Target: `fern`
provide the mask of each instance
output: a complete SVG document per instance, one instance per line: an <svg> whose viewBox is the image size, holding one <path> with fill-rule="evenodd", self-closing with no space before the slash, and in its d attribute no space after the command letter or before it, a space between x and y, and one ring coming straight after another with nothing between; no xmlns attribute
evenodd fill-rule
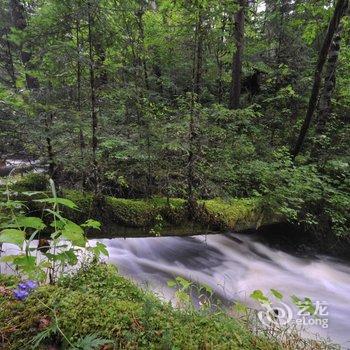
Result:
<svg viewBox="0 0 350 350"><path fill-rule="evenodd" d="M104 345L112 343L112 341L107 339L99 338L98 335L94 334L89 334L84 337L79 339L74 345L74 347L71 347L70 350L78 350L76 349L83 350L92 350L99 349Z"/></svg>

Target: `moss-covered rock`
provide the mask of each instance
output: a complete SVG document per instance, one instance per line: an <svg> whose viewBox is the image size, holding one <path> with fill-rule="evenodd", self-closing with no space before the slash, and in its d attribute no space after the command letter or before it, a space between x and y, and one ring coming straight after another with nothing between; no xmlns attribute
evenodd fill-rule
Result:
<svg viewBox="0 0 350 350"><path fill-rule="evenodd" d="M145 200L139 200L129 199L110 197L106 197L106 208L108 211L108 215L112 221L120 224L135 227L150 227L154 222L154 220L158 212L157 208L153 204L152 202Z"/></svg>
<svg viewBox="0 0 350 350"><path fill-rule="evenodd" d="M113 349L234 349L240 350L249 349L279 349L279 346L249 331L245 325L222 312L206 313L189 310L179 311L161 302L149 293L142 291L128 280L118 275L113 267L100 265L84 271L80 271L77 275L63 280L56 286L42 286L30 295L26 301L14 301L11 296L0 299L0 346L9 350L32 349L34 337L39 340L38 333L44 334L37 349L47 349L49 345L59 346L63 349L69 348L68 341L75 345L81 338L92 334L111 341Z"/></svg>
<svg viewBox="0 0 350 350"><path fill-rule="evenodd" d="M225 200L221 199L199 200L195 206L195 212L191 214L192 223L189 222L188 208L186 200L178 198L172 198L156 197L148 199L129 199L106 196L95 197L92 193L69 189L62 189L59 195L71 200L79 207L78 211L67 208L62 208L66 217L78 223L82 223L91 218L101 221L105 229L118 225L140 229L144 230L143 235L155 235L171 227L189 227L197 224L197 232L203 232L203 228L209 230L216 231L235 230L236 232L254 229L263 225L281 222L282 218L275 215L263 206L261 198L249 198ZM38 189L42 189L45 182L41 174L28 174L22 180L15 183L14 188L28 191ZM43 205L31 199L38 198L38 194L33 197L24 196L19 192L16 199L25 200L31 212L41 214ZM47 192L44 196L51 196ZM189 232L194 233L193 228Z"/></svg>
<svg viewBox="0 0 350 350"><path fill-rule="evenodd" d="M29 173L19 177L15 177L13 182L10 187L14 190L17 191L43 191L47 190L48 186L48 178L45 174L41 173Z"/></svg>
<svg viewBox="0 0 350 350"><path fill-rule="evenodd" d="M246 199L233 199L229 201L225 201L221 199L214 199L198 202L203 206L201 211L199 209L199 219L207 223L207 225L219 230L229 230L242 231L255 228L267 223L264 219L264 214L261 208L259 199L252 198Z"/></svg>

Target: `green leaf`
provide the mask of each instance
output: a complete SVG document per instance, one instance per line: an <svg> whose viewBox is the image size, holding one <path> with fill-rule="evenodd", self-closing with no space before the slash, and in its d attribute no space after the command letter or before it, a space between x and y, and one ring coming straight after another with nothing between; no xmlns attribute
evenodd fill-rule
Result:
<svg viewBox="0 0 350 350"><path fill-rule="evenodd" d="M245 304L239 302L235 302L234 306L233 307L234 311L235 311L240 314L242 314L246 313L248 308L247 307Z"/></svg>
<svg viewBox="0 0 350 350"><path fill-rule="evenodd" d="M91 250L98 258L102 253L102 255L109 256L108 249L107 251L106 245L103 244L99 242L97 242L96 246L91 248Z"/></svg>
<svg viewBox="0 0 350 350"><path fill-rule="evenodd" d="M269 299L265 296L261 290L255 290L251 293L250 297L255 300L261 303L269 303Z"/></svg>
<svg viewBox="0 0 350 350"><path fill-rule="evenodd" d="M181 286L183 290L186 290L191 286L192 282L185 279L180 276L177 276L175 279L178 284L181 285Z"/></svg>
<svg viewBox="0 0 350 350"><path fill-rule="evenodd" d="M104 345L113 343L111 340L98 337L98 335L94 334L88 334L82 338L78 339L76 343L74 344L76 349L87 350L94 350L101 349Z"/></svg>
<svg viewBox="0 0 350 350"><path fill-rule="evenodd" d="M168 287L173 288L177 285L176 281L172 280L168 280L167 283Z"/></svg>
<svg viewBox="0 0 350 350"><path fill-rule="evenodd" d="M22 255L18 255L14 260L13 262L23 270L28 271L29 271L35 268L36 266L36 258L33 256Z"/></svg>
<svg viewBox="0 0 350 350"><path fill-rule="evenodd" d="M84 237L84 233L82 228L78 225L71 221L67 220L65 225L62 231L62 237L70 241L73 245L81 247L85 247L86 243L86 238Z"/></svg>
<svg viewBox="0 0 350 350"><path fill-rule="evenodd" d="M294 295L292 295L291 298L292 302L296 305L298 305L302 302L300 298Z"/></svg>
<svg viewBox="0 0 350 350"><path fill-rule="evenodd" d="M78 259L75 253L74 249L70 249L68 250L67 250L57 254L47 253L45 254L50 261L59 261L63 263L67 262L70 265L76 265L78 261Z"/></svg>
<svg viewBox="0 0 350 350"><path fill-rule="evenodd" d="M18 217L16 220L17 226L19 227L23 227L32 228L37 230L41 230L47 226L44 223L40 218L36 217Z"/></svg>
<svg viewBox="0 0 350 350"><path fill-rule="evenodd" d="M0 243L9 243L14 244L20 247L21 248L25 239L25 232L17 229L5 229L0 232Z"/></svg>
<svg viewBox="0 0 350 350"><path fill-rule="evenodd" d="M277 290L273 289L270 289L271 292L274 296L275 297L278 299L282 300L283 298L283 294Z"/></svg>
<svg viewBox="0 0 350 350"><path fill-rule="evenodd" d="M72 201L68 199L64 198L62 198L56 197L58 198L53 198L41 199L35 200L36 202L45 203L56 204L60 204L67 207L71 209L76 209L78 208L76 204Z"/></svg>
<svg viewBox="0 0 350 350"><path fill-rule="evenodd" d="M101 225L102 224L98 221L92 219L88 219L85 223L80 226L84 227L88 227L96 229L100 229Z"/></svg>

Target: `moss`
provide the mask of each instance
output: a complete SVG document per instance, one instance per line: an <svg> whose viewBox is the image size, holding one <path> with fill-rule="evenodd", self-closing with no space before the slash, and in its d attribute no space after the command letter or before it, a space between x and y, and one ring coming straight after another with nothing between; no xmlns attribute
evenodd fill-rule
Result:
<svg viewBox="0 0 350 350"><path fill-rule="evenodd" d="M108 221L127 226L143 228L152 228L157 222L157 217L160 215L164 221L165 225L179 225L183 223L186 217L185 208L185 201L177 198L167 200L166 198L157 197L149 199L127 199L111 197L106 197L104 210L108 213Z"/></svg>
<svg viewBox="0 0 350 350"><path fill-rule="evenodd" d="M158 208L155 207L151 201L141 200L135 200L119 198L111 197L106 197L106 209L110 218L112 222L118 223L124 225L135 227L149 227L153 225L155 218L159 212Z"/></svg>
<svg viewBox="0 0 350 350"><path fill-rule="evenodd" d="M11 185L11 189L12 189L16 191L44 191L47 189L48 185L48 179L46 175L42 173L28 173L19 178L16 178L15 182Z"/></svg>
<svg viewBox="0 0 350 350"><path fill-rule="evenodd" d="M78 206L78 210L62 208L65 216L77 223L82 223L91 218L101 221L104 227L108 232L112 232L109 228L115 229L115 224L143 230L142 235L148 234L153 235L158 234L170 228L187 228L195 224L197 232L203 232L203 228L219 231L231 230L240 231L254 229L263 225L282 222L283 218L277 216L263 206L260 198L236 199L225 201L221 199L202 200L198 201L192 223L188 223L188 211L186 199L157 197L147 199L129 199L106 196L95 198L92 193L69 189L62 189L60 196L70 199ZM30 200L34 198L40 198L40 194L30 197L19 194L16 199L27 201L30 211L36 215L41 215L42 204ZM151 230L156 226L157 230Z"/></svg>
<svg viewBox="0 0 350 350"><path fill-rule="evenodd" d="M0 274L0 285L4 286L5 287L13 287L18 283L19 279L18 277L14 275L10 275Z"/></svg>
<svg viewBox="0 0 350 350"><path fill-rule="evenodd" d="M176 225L178 226L186 224L187 218L188 218L186 204L186 200L179 198L169 198L169 199L162 197L156 197L152 199L153 205L157 208L160 214L167 224Z"/></svg>
<svg viewBox="0 0 350 350"><path fill-rule="evenodd" d="M96 334L113 342L114 348L131 349L239 349L280 349L277 345L253 334L241 323L222 312L206 314L192 310L186 310L182 311L174 309L168 304L164 304L147 292L142 291L131 282L117 274L114 268L103 265L99 265L84 271L80 271L77 275L63 280L56 286L45 286L38 288L25 302L16 302L9 297L1 302L0 309L0 333L4 348L11 350L31 348L33 337L43 330L42 321L46 319L46 328L53 324L55 317L60 328L66 337L73 343L79 339L89 334ZM62 334L50 334L42 343L42 349L53 343L64 346Z"/></svg>
<svg viewBox="0 0 350 350"><path fill-rule="evenodd" d="M260 207L259 199L234 199L229 201L225 201L221 199L213 199L198 202L203 205L203 210L204 214L200 214L199 218L214 228L221 230L231 230L242 231L260 226L263 216Z"/></svg>

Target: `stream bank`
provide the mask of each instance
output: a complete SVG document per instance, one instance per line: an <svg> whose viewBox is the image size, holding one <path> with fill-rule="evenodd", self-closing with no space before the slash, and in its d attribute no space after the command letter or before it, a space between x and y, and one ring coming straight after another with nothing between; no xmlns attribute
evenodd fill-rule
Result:
<svg viewBox="0 0 350 350"><path fill-rule="evenodd" d="M197 233L224 232L231 231L240 232L255 230L259 227L283 221L281 217L270 212L264 208L262 198L241 198L225 200L219 198L204 200L198 200L194 212L190 218L186 200L181 198L173 198L157 197L136 199L130 198L121 198L105 195L96 196L90 192L66 188L62 188L59 196L71 200L77 205L78 209L70 209L62 208L66 217L74 222L82 223L89 219L99 220L105 233L116 232L115 227L121 227L130 228L128 236L156 236L171 232L177 235L188 235ZM25 201L31 214L41 216L44 205L34 200L51 195L47 187L47 179L43 174L31 173L17 179L9 186L13 199ZM4 185L2 191L6 191ZM4 201L6 196L2 195Z"/></svg>

